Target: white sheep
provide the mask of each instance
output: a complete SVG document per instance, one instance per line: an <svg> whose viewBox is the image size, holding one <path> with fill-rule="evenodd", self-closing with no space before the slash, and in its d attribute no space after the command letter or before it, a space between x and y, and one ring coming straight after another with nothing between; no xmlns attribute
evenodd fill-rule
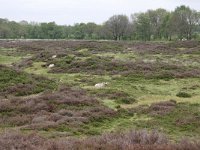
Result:
<svg viewBox="0 0 200 150"><path fill-rule="evenodd" d="M56 58L57 56L58 55L53 55L52 58Z"/></svg>
<svg viewBox="0 0 200 150"><path fill-rule="evenodd" d="M102 82L104 83L99 83L95 84L95 88L102 88L106 86L107 85L109 84L106 82Z"/></svg>
<svg viewBox="0 0 200 150"><path fill-rule="evenodd" d="M182 41L187 41L187 39L185 38L183 38Z"/></svg>
<svg viewBox="0 0 200 150"><path fill-rule="evenodd" d="M51 64L47 67L52 68L56 65L52 64Z"/></svg>

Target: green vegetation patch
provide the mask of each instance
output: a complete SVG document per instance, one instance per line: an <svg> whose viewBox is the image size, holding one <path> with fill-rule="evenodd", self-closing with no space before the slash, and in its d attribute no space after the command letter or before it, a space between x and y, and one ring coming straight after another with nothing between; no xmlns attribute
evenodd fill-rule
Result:
<svg viewBox="0 0 200 150"><path fill-rule="evenodd" d="M176 96L184 98L188 98L192 97L192 95L188 93L184 92L179 92L179 94L178 92Z"/></svg>
<svg viewBox="0 0 200 150"><path fill-rule="evenodd" d="M15 63L21 60L21 57L10 56L0 55L0 64L7 65L14 63Z"/></svg>
<svg viewBox="0 0 200 150"><path fill-rule="evenodd" d="M140 114L145 114L149 116L151 116L151 120L146 121L142 122L141 126L144 126L145 128L154 129L167 133L170 137L177 140L181 137L195 137L195 136L199 138L200 132L200 108L199 110L200 105L198 104L183 103L179 103L175 106L168 102L164 102L166 103L157 104L152 104L150 108L146 107L140 107L135 110ZM173 108L173 109L170 108L174 107ZM154 114L157 113L157 115Z"/></svg>
<svg viewBox="0 0 200 150"><path fill-rule="evenodd" d="M13 94L19 96L20 96L39 93L46 90L52 90L57 87L56 86L55 82L47 79L43 77L32 75L27 74L23 72L14 70L10 68L4 66L0 66L0 93L4 95L8 95Z"/></svg>

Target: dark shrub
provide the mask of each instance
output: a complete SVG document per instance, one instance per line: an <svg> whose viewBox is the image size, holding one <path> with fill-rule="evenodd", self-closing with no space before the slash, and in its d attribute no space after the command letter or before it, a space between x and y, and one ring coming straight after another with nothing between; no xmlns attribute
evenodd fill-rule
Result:
<svg viewBox="0 0 200 150"><path fill-rule="evenodd" d="M127 104L131 104L137 101L135 100L137 99L135 99L131 97L123 97L125 98L121 97L123 98L118 98L117 102L120 103Z"/></svg>
<svg viewBox="0 0 200 150"><path fill-rule="evenodd" d="M188 93L184 92L180 92L176 94L177 97L186 98L191 98L193 96Z"/></svg>

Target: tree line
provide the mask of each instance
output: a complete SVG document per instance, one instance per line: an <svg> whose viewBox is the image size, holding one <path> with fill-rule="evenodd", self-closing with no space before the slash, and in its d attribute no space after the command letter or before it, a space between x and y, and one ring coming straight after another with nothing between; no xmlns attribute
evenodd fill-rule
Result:
<svg viewBox="0 0 200 150"><path fill-rule="evenodd" d="M200 38L200 12L194 10L189 7L183 5L176 8L174 11L170 12L164 9L149 10L145 12L132 14L131 17L124 15L115 15L111 17L105 22L101 25L94 23L79 23L72 25L58 25L54 22L44 23L39 23L23 21L20 22L10 21L7 19L0 19L0 39L7 39L9 38L14 39L18 38L31 39L92 39L96 40L100 39L109 40L142 40L146 41L155 40L169 40L182 39L188 40Z"/></svg>

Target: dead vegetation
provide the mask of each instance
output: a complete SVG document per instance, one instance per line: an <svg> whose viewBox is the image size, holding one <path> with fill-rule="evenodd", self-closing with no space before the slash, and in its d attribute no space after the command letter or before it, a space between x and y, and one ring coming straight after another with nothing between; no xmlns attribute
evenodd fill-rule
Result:
<svg viewBox="0 0 200 150"><path fill-rule="evenodd" d="M101 136L94 137L83 139L78 139L74 138L55 140L48 140L39 136L35 134L27 135L23 135L16 132L6 132L0 136L0 149L9 150L18 150L16 149L25 150L53 150L57 149L59 150L64 149L77 150L81 150L85 149L90 150L102 149L107 150L199 150L200 146L199 141L193 141L183 140L177 143L173 143L168 140L165 136L155 131L150 132L144 131L131 131L127 133L121 133L105 134Z"/></svg>

